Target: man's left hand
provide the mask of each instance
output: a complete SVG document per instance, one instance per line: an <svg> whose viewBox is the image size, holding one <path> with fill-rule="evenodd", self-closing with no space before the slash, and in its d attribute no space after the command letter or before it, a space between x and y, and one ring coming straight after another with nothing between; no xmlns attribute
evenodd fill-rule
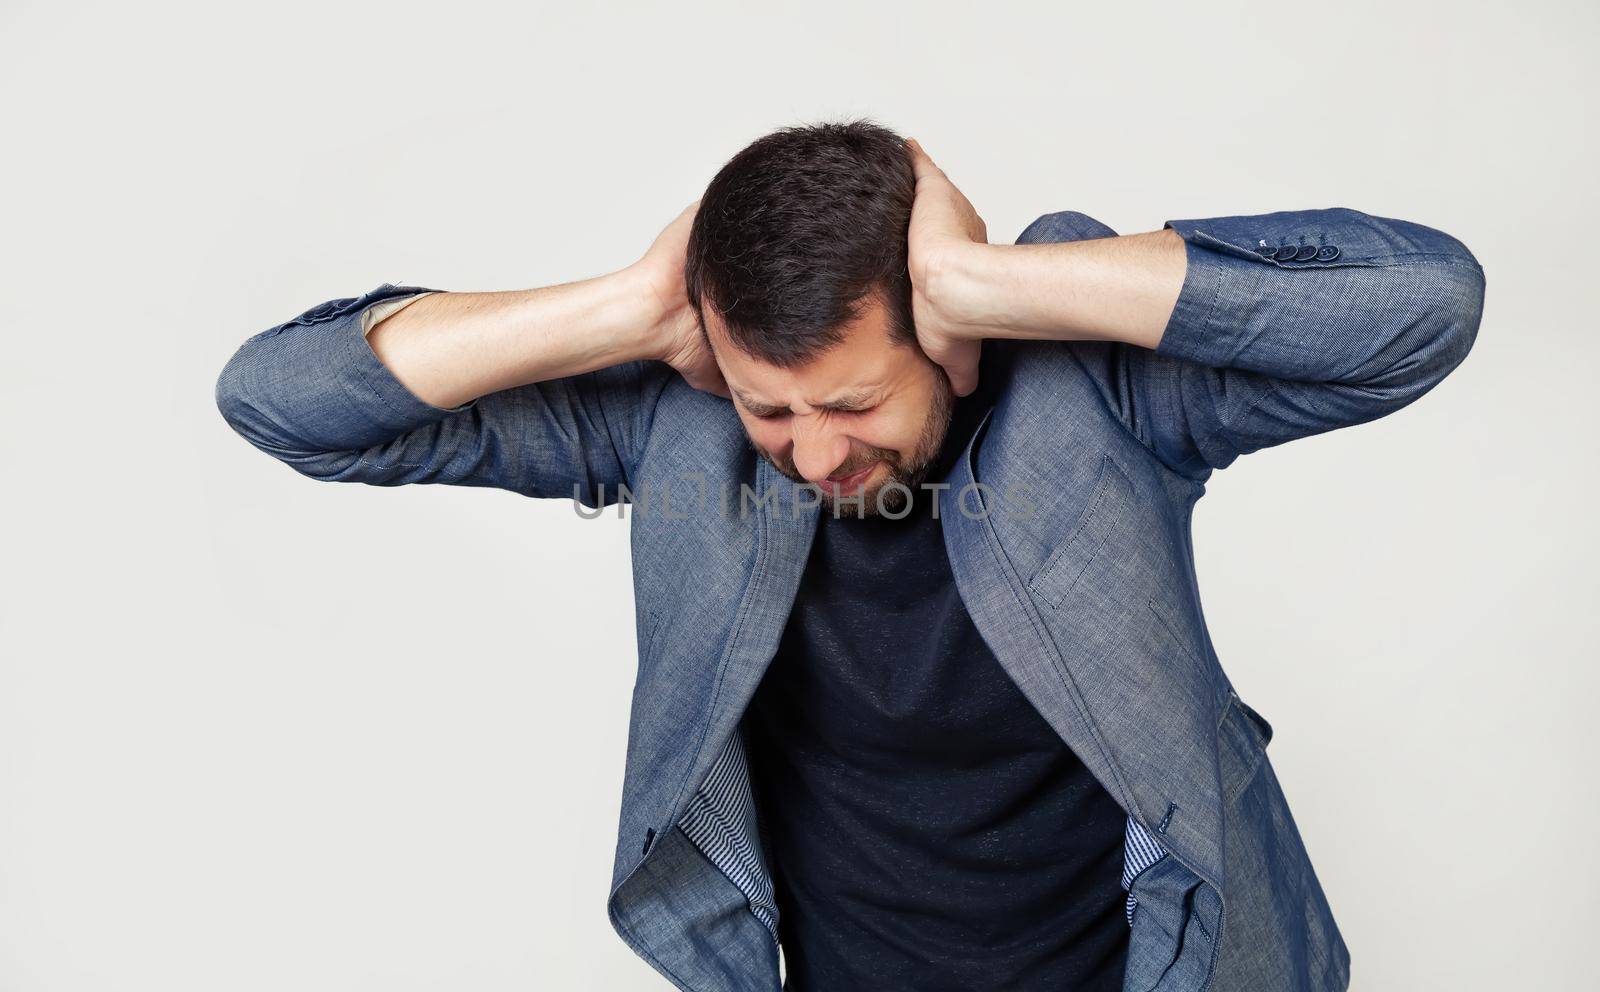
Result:
<svg viewBox="0 0 1600 992"><path fill-rule="evenodd" d="M908 236L908 262L913 291L913 315L919 344L930 359L944 367L956 396L966 396L976 388L982 335L941 306L956 268L952 263L956 256L988 243L986 226L969 201L914 139L906 139L916 179L915 195Z"/></svg>

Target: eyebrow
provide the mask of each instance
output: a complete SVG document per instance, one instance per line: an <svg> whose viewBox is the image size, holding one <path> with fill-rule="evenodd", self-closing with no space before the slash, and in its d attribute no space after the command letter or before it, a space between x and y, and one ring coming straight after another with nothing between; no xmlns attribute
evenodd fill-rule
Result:
<svg viewBox="0 0 1600 992"><path fill-rule="evenodd" d="M811 404L818 409L840 412L846 412L863 409L874 405L881 390L874 388L867 388L850 391L834 398L827 403ZM741 402L754 415L770 415L786 411L788 407L763 403L748 396L740 390L729 387Z"/></svg>

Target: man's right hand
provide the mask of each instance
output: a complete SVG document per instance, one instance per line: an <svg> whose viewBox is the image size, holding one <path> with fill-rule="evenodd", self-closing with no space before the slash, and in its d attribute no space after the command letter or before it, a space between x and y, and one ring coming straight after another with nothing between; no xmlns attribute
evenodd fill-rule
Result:
<svg viewBox="0 0 1600 992"><path fill-rule="evenodd" d="M630 268L642 280L647 294L659 313L653 337L659 343L659 358L675 368L692 387L726 398L730 396L725 380L710 350L697 316L688 299L684 279L685 258L690 231L700 200L687 206L659 235L643 258Z"/></svg>
<svg viewBox="0 0 1600 992"><path fill-rule="evenodd" d="M493 392L537 382L572 376L641 359L664 361L679 371L692 387L727 398L727 386L709 350L684 288L683 272L689 232L698 202L683 211L657 238L643 259L604 276L537 289L481 293L434 292L375 323L366 338L378 358L416 397L433 406L450 409Z"/></svg>

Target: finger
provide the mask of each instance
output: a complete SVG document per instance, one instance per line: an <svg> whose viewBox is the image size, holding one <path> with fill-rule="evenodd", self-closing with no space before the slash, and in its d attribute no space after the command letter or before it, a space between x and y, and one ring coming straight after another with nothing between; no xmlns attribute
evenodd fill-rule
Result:
<svg viewBox="0 0 1600 992"><path fill-rule="evenodd" d="M717 381L698 376L694 378L684 377L691 387L698 391L718 396L727 399L731 399L726 386Z"/></svg>
<svg viewBox="0 0 1600 992"><path fill-rule="evenodd" d="M697 199L680 211L668 228L684 225L691 224L693 217L697 214L701 199Z"/></svg>
<svg viewBox="0 0 1600 992"><path fill-rule="evenodd" d="M943 372L953 391L957 396L965 396L973 392L977 384L979 362L981 357L981 344L977 342L955 342L944 347L919 338L919 344L928 358L938 365Z"/></svg>
<svg viewBox="0 0 1600 992"><path fill-rule="evenodd" d="M719 368L714 366L709 370L700 372L691 385L700 390L731 400L731 393Z"/></svg>
<svg viewBox="0 0 1600 992"><path fill-rule="evenodd" d="M950 373L950 379L953 392L959 397L969 396L975 389L977 385L977 371L975 367L968 367Z"/></svg>
<svg viewBox="0 0 1600 992"><path fill-rule="evenodd" d="M958 396L964 397L970 394L976 389L978 378L980 352L977 348L963 347L941 362L951 386L952 391Z"/></svg>
<svg viewBox="0 0 1600 992"><path fill-rule="evenodd" d="M924 178L941 174L941 171L920 145L914 138L907 138L906 144L911 153L911 160L915 178L919 181Z"/></svg>

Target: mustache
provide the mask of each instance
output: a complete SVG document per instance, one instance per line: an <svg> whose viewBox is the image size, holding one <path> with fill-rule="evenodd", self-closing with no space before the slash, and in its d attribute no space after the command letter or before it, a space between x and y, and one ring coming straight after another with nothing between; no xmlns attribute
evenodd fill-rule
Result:
<svg viewBox="0 0 1600 992"><path fill-rule="evenodd" d="M867 446L860 449L852 449L853 457L848 459L830 474L837 476L846 476L879 462L887 462L892 472L900 468L898 453L888 449ZM807 481L789 458L778 458L763 449L757 448L758 453L762 454L780 473L797 483L803 483Z"/></svg>

